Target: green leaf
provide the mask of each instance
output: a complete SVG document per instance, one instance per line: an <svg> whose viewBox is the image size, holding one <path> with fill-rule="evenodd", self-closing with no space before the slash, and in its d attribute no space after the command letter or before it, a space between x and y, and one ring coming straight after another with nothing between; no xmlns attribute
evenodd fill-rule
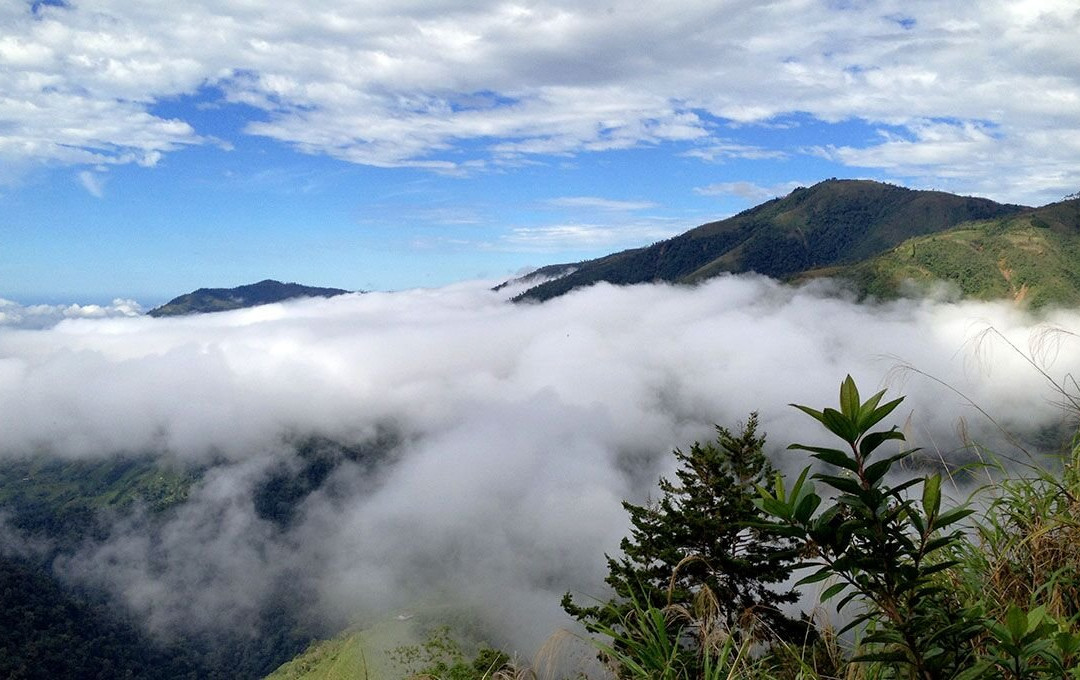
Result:
<svg viewBox="0 0 1080 680"><path fill-rule="evenodd" d="M863 421L876 409L883 395L885 394L886 390L881 390L869 398L861 405L858 422L860 429L864 431L868 428Z"/></svg>
<svg viewBox="0 0 1080 680"><path fill-rule="evenodd" d="M891 468L893 464L909 456L916 451L911 449L899 453L869 465L864 471L864 475L870 484L874 485L883 478Z"/></svg>
<svg viewBox="0 0 1080 680"><path fill-rule="evenodd" d="M842 492L852 494L860 498L863 490L858 481L854 478L820 474L815 474L814 479L820 480Z"/></svg>
<svg viewBox="0 0 1080 680"><path fill-rule="evenodd" d="M812 452L813 457L835 466L847 469L853 472L858 472L859 467L858 462L844 452L837 449L804 446L803 449Z"/></svg>
<svg viewBox="0 0 1080 680"><path fill-rule="evenodd" d="M933 519L939 512L941 499L940 490L941 478L940 474L935 474L927 477L923 483L922 502L923 509L928 519L928 524L933 526Z"/></svg>
<svg viewBox="0 0 1080 680"><path fill-rule="evenodd" d="M864 432L888 416L904 399L903 396L877 408L863 419L861 419L859 424Z"/></svg>
<svg viewBox="0 0 1080 680"><path fill-rule="evenodd" d="M941 514L935 521L935 527L940 529L959 521L974 513L973 509L961 507L951 510Z"/></svg>
<svg viewBox="0 0 1080 680"><path fill-rule="evenodd" d="M837 632L837 635L840 636L849 631L857 627L863 623L875 617L877 615L872 612L868 612L856 617Z"/></svg>
<svg viewBox="0 0 1080 680"><path fill-rule="evenodd" d="M821 503L821 498L813 493L807 493L802 499L797 502L793 517L801 524L808 524L814 512Z"/></svg>
<svg viewBox="0 0 1080 680"><path fill-rule="evenodd" d="M795 404L790 404L788 405L798 409L809 415L814 418L820 422L824 423L823 413L819 411L806 406Z"/></svg>
<svg viewBox="0 0 1080 680"><path fill-rule="evenodd" d="M855 442L859 434L856 430L852 421L842 413L834 409L827 408L822 411L823 419L823 424L834 434L850 444Z"/></svg>
<svg viewBox="0 0 1080 680"><path fill-rule="evenodd" d="M820 597L820 602L823 603L827 601L847 588L849 584L841 582L834 584L825 590Z"/></svg>
<svg viewBox="0 0 1080 680"><path fill-rule="evenodd" d="M829 566L823 566L816 572L798 581L795 585L798 586L806 585L816 583L825 580L835 574Z"/></svg>
<svg viewBox="0 0 1080 680"><path fill-rule="evenodd" d="M1019 606L1012 604L1007 611L1005 619L1005 628L1009 636L1008 641L1019 642L1027 631L1028 627L1028 616Z"/></svg>
<svg viewBox="0 0 1080 680"><path fill-rule="evenodd" d="M860 398L857 388L851 376L847 375L840 388L840 401L841 413L849 420L854 422L858 419L861 405Z"/></svg>
<svg viewBox="0 0 1080 680"><path fill-rule="evenodd" d="M905 436L894 427L890 430L870 433L864 436L859 446L859 452L861 457L865 460L884 442L890 440L904 440Z"/></svg>

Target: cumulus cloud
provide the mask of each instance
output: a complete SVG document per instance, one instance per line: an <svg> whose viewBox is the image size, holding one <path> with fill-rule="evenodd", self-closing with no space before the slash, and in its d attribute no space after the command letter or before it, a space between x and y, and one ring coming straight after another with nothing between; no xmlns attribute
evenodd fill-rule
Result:
<svg viewBox="0 0 1080 680"><path fill-rule="evenodd" d="M795 112L828 122L856 120L906 132L904 145L886 139L834 155L843 162L924 178L926 164L965 188L1012 200L1056 198L1076 188L1058 170L1076 167L1078 119L1080 12L1071 2L949 4L932 2L834 3L666 3L647 8L625 0L594 7L555 0L525 6L494 2L370 3L315 2L267 7L203 0L153 8L112 0L95 0L69 5L13 3L1 8L0 67L5 75L0 97L0 155L14 164L28 159L70 164L153 163L173 150L210 141L187 121L156 112L157 102L197 94L217 105L243 104L261 111L247 123L246 133L276 139L303 151L376 166L415 166L450 172L514 162L535 154L563 154L670 143L690 145L689 155L706 159L782 157L791 150L734 142L719 133L724 124L762 124ZM952 121L968 138L941 157L942 141L926 134L926 121ZM1007 151L1009 162L988 166L975 162L985 149ZM996 132L987 139L977 132L988 125Z"/></svg>
<svg viewBox="0 0 1080 680"><path fill-rule="evenodd" d="M108 305L86 304L49 305L45 304L31 305L22 305L16 302L0 298L0 329L7 328L41 329L52 327L66 319L78 319L140 316L144 311L136 300L116 298Z"/></svg>
<svg viewBox="0 0 1080 680"><path fill-rule="evenodd" d="M671 448L713 436L712 423L732 426L757 409L780 467L801 468L805 458L782 449L788 442L826 442L806 416L784 404L834 405L840 380L850 372L866 392L883 387L908 396L896 418L914 441L945 461L968 460L956 429L961 418L981 438L985 422L965 398L918 373L896 370L905 364L940 379L1020 433L1039 432L1064 420L1043 377L1002 339L1022 349L1045 327L1080 328L1076 311L1053 312L1039 320L1008 304L908 301L876 306L855 304L827 287L793 289L761 277L732 275L698 287L597 285L539 305L512 305L482 282L431 290L346 295L194 317L71 319L45 330L0 329L0 456L38 451L69 458L149 452L210 467L186 504L159 527L138 518L117 525L109 539L89 546L60 565L67 575L108 585L158 632L217 625L236 627L283 587L304 593L305 605L334 625L433 596L474 603L496 642L527 651L566 621L557 605L562 591L602 595L603 551L614 551L627 526L620 499L644 500L660 473L671 474ZM291 523L278 526L258 513L253 496L269 471L301 465L292 442L309 435L364 448L382 434L394 433L366 457L341 463L324 485L302 500ZM1042 335L1037 358L1052 377L1078 373L1080 357L1075 338Z"/></svg>

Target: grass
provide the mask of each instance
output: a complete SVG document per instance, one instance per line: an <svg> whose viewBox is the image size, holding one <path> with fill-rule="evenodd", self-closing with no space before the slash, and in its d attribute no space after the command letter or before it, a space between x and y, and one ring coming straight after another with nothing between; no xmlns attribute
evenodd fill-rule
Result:
<svg viewBox="0 0 1080 680"><path fill-rule="evenodd" d="M350 629L332 639L315 642L302 654L278 668L267 680L395 680L407 676L402 666L391 658L391 652L404 646L418 644L420 639L411 620L392 618L363 629Z"/></svg>

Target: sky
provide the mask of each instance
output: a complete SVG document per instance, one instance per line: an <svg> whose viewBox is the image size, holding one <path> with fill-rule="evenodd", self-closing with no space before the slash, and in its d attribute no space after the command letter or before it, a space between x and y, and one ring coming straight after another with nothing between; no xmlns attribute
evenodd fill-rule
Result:
<svg viewBox="0 0 1080 680"><path fill-rule="evenodd" d="M502 280L533 266L584 259L656 241L829 177L859 177L1039 206L1080 190L1075 173L1080 157L1080 11L1073 0L1029 2L848 1L495 2L453 0L274 3L245 1L3 0L0 17L0 298L19 305L155 305L196 288L233 286L268 278L357 290L400 290L472 279Z"/></svg>

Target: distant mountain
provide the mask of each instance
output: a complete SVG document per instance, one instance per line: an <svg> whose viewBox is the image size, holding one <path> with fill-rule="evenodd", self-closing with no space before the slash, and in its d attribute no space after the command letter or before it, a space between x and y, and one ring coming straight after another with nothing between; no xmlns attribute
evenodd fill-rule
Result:
<svg viewBox="0 0 1080 680"><path fill-rule="evenodd" d="M305 286L295 283L285 283L267 279L254 284L244 285L233 288L202 288L175 298L167 303L148 312L153 317L173 316L222 311L251 307L305 297L330 297L351 292L342 289Z"/></svg>
<svg viewBox="0 0 1080 680"><path fill-rule="evenodd" d="M951 282L964 297L978 299L1013 299L1035 307L1053 304L1080 306L1080 199L1072 199L1010 217L967 223L946 231L907 240L882 254L859 263L808 272L804 278L828 276L849 280L862 295L887 299L910 293L924 292L937 281Z"/></svg>
<svg viewBox="0 0 1080 680"><path fill-rule="evenodd" d="M882 252L912 237L935 233L972 220L986 220L1018 214L1031 208L939 192L914 190L872 181L831 179L807 188L798 188L786 197L775 199L724 220L705 224L666 241L571 265L557 265L546 269L572 272L526 290L514 300L547 300L576 288L601 281L624 284L658 281L692 283L725 272L755 272L786 280L807 271L835 265L852 264Z"/></svg>

